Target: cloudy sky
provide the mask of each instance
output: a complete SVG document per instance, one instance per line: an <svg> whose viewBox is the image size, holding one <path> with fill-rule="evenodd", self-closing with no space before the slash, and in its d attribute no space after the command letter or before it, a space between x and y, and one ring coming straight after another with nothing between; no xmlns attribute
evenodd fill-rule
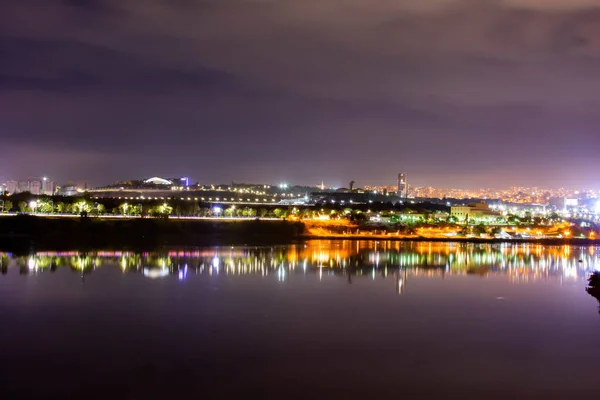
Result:
<svg viewBox="0 0 600 400"><path fill-rule="evenodd" d="M30 0L0 1L0 179L47 175L59 181L83 178L96 185L134 177L187 175L203 183L248 181L343 185L352 179L359 185L393 183L398 172L407 172L411 184L464 187L526 185L600 188L600 0Z"/></svg>

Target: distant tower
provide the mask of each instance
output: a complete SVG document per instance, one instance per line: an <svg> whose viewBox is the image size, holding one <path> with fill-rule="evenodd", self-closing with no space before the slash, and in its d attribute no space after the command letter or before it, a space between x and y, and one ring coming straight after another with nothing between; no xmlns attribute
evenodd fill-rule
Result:
<svg viewBox="0 0 600 400"><path fill-rule="evenodd" d="M397 193L398 197L402 198L406 198L408 194L408 186L406 176L407 175L403 173L399 173L398 175L397 188Z"/></svg>
<svg viewBox="0 0 600 400"><path fill-rule="evenodd" d="M353 180L351 181L350 181L349 185L349 189L352 191L354 188L355 181Z"/></svg>

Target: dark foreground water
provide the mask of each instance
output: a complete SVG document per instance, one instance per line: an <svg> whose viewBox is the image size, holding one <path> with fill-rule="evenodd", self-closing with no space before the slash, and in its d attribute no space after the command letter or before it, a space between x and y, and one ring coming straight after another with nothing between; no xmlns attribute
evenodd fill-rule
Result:
<svg viewBox="0 0 600 400"><path fill-rule="evenodd" d="M586 276L600 265L598 248L382 242L314 241L303 245L267 248L215 248L142 254L111 252L85 253L40 253L24 256L0 254L3 275L0 279L0 396L5 399L54 397L92 399L245 398L249 399L330 398L348 399L405 398L507 399L600 398L600 319L597 300L585 292Z"/></svg>

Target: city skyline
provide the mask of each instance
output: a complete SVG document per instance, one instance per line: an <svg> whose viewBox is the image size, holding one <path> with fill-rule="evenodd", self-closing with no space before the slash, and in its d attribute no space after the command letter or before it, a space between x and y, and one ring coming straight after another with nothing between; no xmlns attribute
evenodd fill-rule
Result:
<svg viewBox="0 0 600 400"><path fill-rule="evenodd" d="M428 187L437 189L473 191L478 190L504 190L512 187L529 188L538 188L542 190L587 190L600 191L600 180L593 180L589 183L577 184L578 180L568 179L555 185L547 184L541 184L534 179L520 179L500 184L491 176L480 178L481 185L475 184L466 179L462 179L459 173L452 181L458 184L452 185L442 182L436 185L438 173L419 177L418 172L411 174L411 180L407 183L411 187ZM123 175L117 172L113 175L117 178L112 179L98 175L93 179L71 175L67 172L58 177L49 174L41 175L33 173L28 175L17 172L11 175L0 175L0 184L11 181L41 180L45 177L50 177L59 184L68 184L84 182L90 187L99 187L112 184L116 182L140 179L145 179L156 176L183 176L187 174L159 174L150 172L150 173L138 176ZM347 178L333 177L329 179L323 179L319 177L309 177L300 181L292 181L284 176L280 179L269 179L259 176L254 179L244 179L226 176L222 179L215 179L210 176L196 177L188 173L190 182L196 182L207 185L213 184L218 185L227 184L232 182L266 184L277 186L284 182L300 186L311 186L320 187L322 183L328 188L340 188L348 186L348 181L353 179L352 175ZM397 177L392 171L383 178L376 178L365 181L355 181L358 187L397 187ZM223 175L214 173L214 177ZM380 176L384 174L374 174Z"/></svg>
<svg viewBox="0 0 600 400"><path fill-rule="evenodd" d="M305 185L287 181L276 183L262 182L242 182L233 180L228 182L198 182L189 177L178 178L168 177L168 180L160 177L129 179L122 179L116 182L91 187L86 181L70 181L61 184L53 181L51 177L38 177L26 179L0 181L0 193L12 194L26 192L30 192L34 195L45 194L49 195L54 194L71 196L80 195L87 191L105 190L112 187L116 190L125 185L125 189L132 190L140 184L165 185L165 190L175 189L179 191L185 187L192 190L231 190L236 187L269 185L273 189L284 193L288 190L297 194L298 188L305 188L304 193L309 193L311 187L315 193L322 190L348 189L352 184L353 189L366 192L396 195L400 198L417 199L469 199L498 200L516 203L541 204L551 203L553 199L585 199L600 197L600 190L589 188L555 188L512 186L502 188L490 186L472 189L453 187L436 187L424 185L413 185L407 179L406 174L400 173L396 184L381 185L363 184L352 181L344 186L326 186L324 182ZM402 186L401 191L398 185Z"/></svg>
<svg viewBox="0 0 600 400"><path fill-rule="evenodd" d="M407 188L412 189L458 190L467 191L523 189L533 189L541 191L556 191L560 190L571 191L597 191L592 187L549 186L531 185L525 186L510 184L506 186L495 185L491 181L482 186L465 187L455 186L436 186L425 182L427 177L421 179L415 178L421 184L415 184L411 181L404 181ZM223 181L212 180L208 178L204 180L191 177L174 178L170 175L169 179L178 181L188 179L186 186L196 185L217 185L242 184L278 186L301 186L331 189L348 188L348 181L344 184L334 184L322 180L316 184L315 179L308 179L308 183L304 182L292 182L286 179L278 181L267 181L263 179L248 181L237 179L227 179ZM150 174L142 177L124 177L111 181L99 179L100 184L90 184L87 179L58 179L51 177L39 175L10 177L0 175L0 185L10 182L30 182L51 180L54 184L79 185L93 188L114 185L120 182L137 181L152 179L164 179L167 175ZM393 192L397 191L399 180L395 182L393 178L387 181L379 180L375 182L361 182L351 181L356 189L365 189L379 188ZM333 182L342 182L343 179L333 179ZM399 175L407 176L403 172Z"/></svg>
<svg viewBox="0 0 600 400"><path fill-rule="evenodd" d="M600 103L598 49L600 12L594 2L581 0L568 2L516 0L481 2L454 0L427 2L427 6L413 2L385 0L375 3L353 1L220 1L140 2L102 1L36 2L34 7L21 1L7 0L0 7L0 133L0 173L9 176L33 176L38 170L58 181L85 178L94 186L128 176L152 176L156 170L167 176L185 176L192 170L200 179L253 181L313 183L313 178L344 187L349 180L379 184L393 182L396 170L403 170L415 185L474 188L494 186L599 187L596 175L600 165L595 149L600 146L597 110ZM380 171L390 171L384 180Z"/></svg>

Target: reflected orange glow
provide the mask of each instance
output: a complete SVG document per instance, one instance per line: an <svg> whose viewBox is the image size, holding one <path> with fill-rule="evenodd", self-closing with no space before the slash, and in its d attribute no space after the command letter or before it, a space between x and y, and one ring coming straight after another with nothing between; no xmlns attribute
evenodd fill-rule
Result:
<svg viewBox="0 0 600 400"><path fill-rule="evenodd" d="M265 276L275 272L283 280L290 279L290 274L298 270L303 272L319 269L321 274L344 274L392 276L398 270L410 270L410 275L438 276L444 274L464 275L473 273L484 276L491 274L504 274L516 281L530 281L555 277L563 279L584 278L589 272L600 268L596 247L562 246L548 246L540 244L509 243L412 242L364 240L312 240L303 244L277 247L223 247L189 251L147 252L102 251L85 253L73 252L41 252L26 256L15 257L7 253L0 253L0 261L3 268L16 267L24 273L39 273L51 268L66 267L86 274L105 265L117 266L123 273L141 271L145 268L167 269L169 274L178 274L183 268L212 276L222 274L234 275L257 274Z"/></svg>

